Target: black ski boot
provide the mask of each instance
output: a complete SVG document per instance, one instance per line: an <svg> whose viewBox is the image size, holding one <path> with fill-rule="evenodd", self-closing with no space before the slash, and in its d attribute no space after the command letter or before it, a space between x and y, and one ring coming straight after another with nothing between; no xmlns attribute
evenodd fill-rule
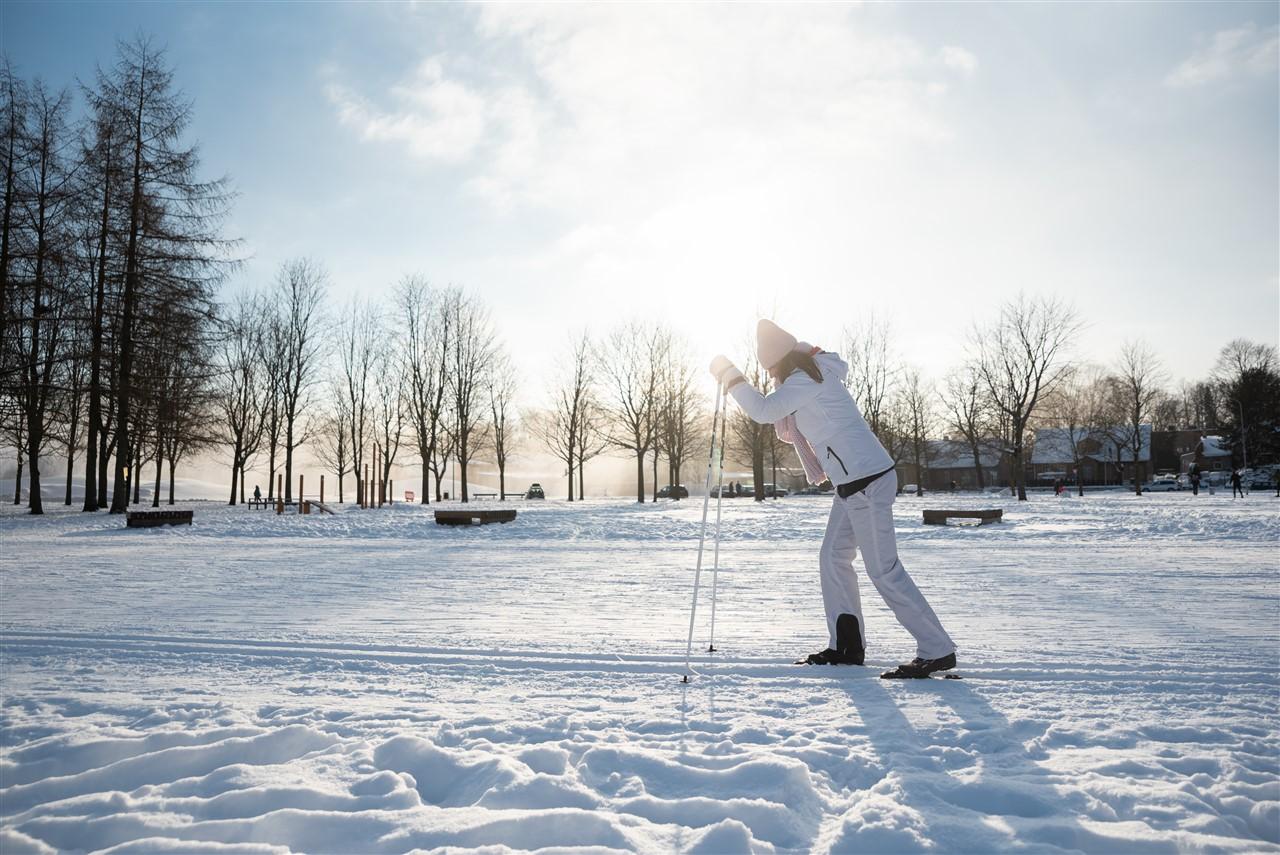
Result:
<svg viewBox="0 0 1280 855"><path fill-rule="evenodd" d="M864 665L865 652L859 630L858 618L851 614L841 614L837 620L837 648L831 648L812 654L801 660L797 660L795 664L832 665L844 664L851 665Z"/></svg>
<svg viewBox="0 0 1280 855"><path fill-rule="evenodd" d="M918 679L927 678L934 672L950 670L956 666L956 658L954 652L943 657L932 659L925 659L917 657L910 662L899 665L896 670L883 673L881 677L885 679Z"/></svg>

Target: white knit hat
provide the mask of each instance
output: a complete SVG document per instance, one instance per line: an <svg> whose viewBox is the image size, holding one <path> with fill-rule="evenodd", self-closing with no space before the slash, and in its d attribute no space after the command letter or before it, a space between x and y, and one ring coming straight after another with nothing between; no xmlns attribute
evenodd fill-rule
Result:
<svg viewBox="0 0 1280 855"><path fill-rule="evenodd" d="M758 322L757 331L757 355L761 366L767 370L775 365L797 346L797 339L768 319L762 319Z"/></svg>

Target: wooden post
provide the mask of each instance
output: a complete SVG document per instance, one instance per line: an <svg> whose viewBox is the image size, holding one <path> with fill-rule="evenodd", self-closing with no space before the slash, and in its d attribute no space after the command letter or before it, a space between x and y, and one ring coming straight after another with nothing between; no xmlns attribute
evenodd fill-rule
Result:
<svg viewBox="0 0 1280 855"><path fill-rule="evenodd" d="M368 508L368 482L369 468L367 463L363 464L364 470L364 479L362 493L362 508Z"/></svg>
<svg viewBox="0 0 1280 855"><path fill-rule="evenodd" d="M298 500L300 504L299 506L301 507L301 503L304 498L303 487L304 481L304 477L301 472L299 475L299 487Z"/></svg>
<svg viewBox="0 0 1280 855"><path fill-rule="evenodd" d="M394 498L393 500L394 493L393 484L393 480L388 480L388 484L386 493L389 504L394 504Z"/></svg>
<svg viewBox="0 0 1280 855"><path fill-rule="evenodd" d="M320 477L319 504L324 505L324 479L325 477L323 473Z"/></svg>
<svg viewBox="0 0 1280 855"><path fill-rule="evenodd" d="M277 514L283 514L284 509L283 486L283 473L279 473L277 477Z"/></svg>

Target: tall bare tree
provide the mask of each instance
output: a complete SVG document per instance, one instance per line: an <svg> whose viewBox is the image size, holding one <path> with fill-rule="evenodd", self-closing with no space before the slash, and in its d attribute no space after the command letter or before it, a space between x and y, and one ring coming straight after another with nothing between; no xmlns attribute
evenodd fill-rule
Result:
<svg viewBox="0 0 1280 855"><path fill-rule="evenodd" d="M863 320L844 331L843 345L849 369L845 382L873 433L880 436L887 411L890 406L899 374L898 362L893 353L892 344L892 328L888 321L870 312Z"/></svg>
<svg viewBox="0 0 1280 855"><path fill-rule="evenodd" d="M454 452L460 471L462 502L469 502L468 465L484 439L484 428L487 409L484 394L495 356L496 341L487 310L477 298L456 290L448 295L444 309L450 317L454 343L451 354L448 382L452 420L450 432L453 436Z"/></svg>
<svg viewBox="0 0 1280 855"><path fill-rule="evenodd" d="M348 446L356 483L355 500L359 504L366 501L367 486L364 482L362 469L368 449L368 433L371 420L370 401L377 348L383 335L381 320L373 304L353 299L344 310L338 332L339 363L341 371L341 381L346 392L347 423L350 440Z"/></svg>
<svg viewBox="0 0 1280 855"><path fill-rule="evenodd" d="M229 505L237 504L237 487L240 500L244 498L244 471L261 442L267 410L265 398L269 394L268 379L264 374L262 359L265 347L264 321L268 308L262 298L241 292L233 298L227 310L218 355L220 375L215 401L221 417L222 440L231 450L232 464Z"/></svg>
<svg viewBox="0 0 1280 855"><path fill-rule="evenodd" d="M349 401L344 379L334 376L327 385L325 393L328 401L328 408L317 427L312 442L313 451L318 462L337 475L338 503L343 504L345 499L344 486L345 475L353 469L354 463L351 453L351 438Z"/></svg>
<svg viewBox="0 0 1280 855"><path fill-rule="evenodd" d="M1068 374L1071 366L1065 357L1080 326L1075 311L1055 298L1019 296L1002 305L998 319L988 325L975 327L970 337L970 346L982 382L993 406L1008 419L1014 480L1019 500L1026 500L1024 456L1028 424L1042 401Z"/></svg>
<svg viewBox="0 0 1280 855"><path fill-rule="evenodd" d="M934 392L930 384L924 380L918 369L910 367L903 373L900 392L903 412L905 416L905 434L915 473L916 495L922 497L925 478L929 461L928 438L935 425Z"/></svg>
<svg viewBox="0 0 1280 855"><path fill-rule="evenodd" d="M532 431L552 455L565 463L568 477L568 501L574 501L575 465L580 465L584 456L582 441L584 436L594 435L594 431L583 430L584 419L590 419L595 410L592 402L594 378L593 373L596 363L594 349L586 331L572 339L567 355L560 362L557 378L550 390L551 408L530 414L526 419Z"/></svg>
<svg viewBox="0 0 1280 855"><path fill-rule="evenodd" d="M17 282L12 270L8 273L9 309L16 303L23 329L17 334L22 364L19 398L26 423L25 431L30 514L43 514L40 459L48 439L55 374L67 346L72 302L68 257L72 249L69 219L75 166L68 152L74 140L67 127L68 92L50 93L39 80L31 89L29 140L24 170L27 174L19 214L26 239L19 258L24 276Z"/></svg>
<svg viewBox="0 0 1280 855"><path fill-rule="evenodd" d="M614 329L607 339L601 358L601 372L604 382L605 404L610 416L610 442L613 447L635 454L637 469L637 503L645 503L645 457L654 444L657 421L654 416L662 362L662 333L655 325L631 322Z"/></svg>
<svg viewBox="0 0 1280 855"><path fill-rule="evenodd" d="M224 180L208 181L198 179L199 158L195 146L183 147L181 141L191 117L191 105L174 86L163 52L142 36L119 44L117 62L110 72L99 72L96 88L89 93L93 113L118 115L127 180L127 211L123 233L123 281L118 356L116 454L111 513L125 512L128 504L126 466L140 455L132 436L136 348L141 339L136 328L148 286L163 285L165 278L153 279L158 270L177 273L183 285L211 287L225 273L229 244L218 231L231 197Z"/></svg>
<svg viewBox="0 0 1280 855"><path fill-rule="evenodd" d="M1046 399L1049 420L1065 432L1073 462L1078 496L1084 496L1084 465L1091 450L1100 447L1105 431L1108 385L1106 376L1098 367L1078 366L1059 386L1055 393Z"/></svg>
<svg viewBox="0 0 1280 855"><path fill-rule="evenodd" d="M488 379L487 387L490 415L491 442L499 475L499 500L505 501L505 475L508 460L519 442L519 427L516 417L516 399L518 384L515 368L506 352L499 349L495 355L493 368Z"/></svg>
<svg viewBox="0 0 1280 855"><path fill-rule="evenodd" d="M328 284L328 275L317 262L307 258L299 258L283 263L277 278L278 309L284 336L284 362L280 393L285 459L285 501L292 501L293 453L307 441L311 427L309 410L314 387L318 379L322 346L320 329L323 319L323 306Z"/></svg>
<svg viewBox="0 0 1280 855"><path fill-rule="evenodd" d="M1144 442L1143 424L1149 424L1154 406L1162 393L1166 377L1158 359L1143 341L1131 341L1123 345L1113 381L1119 411L1123 413L1123 429L1121 436L1133 462L1132 473L1135 493L1141 496L1144 473L1140 458Z"/></svg>
<svg viewBox="0 0 1280 855"><path fill-rule="evenodd" d="M374 410L376 435L378 446L380 470L374 479L375 502L385 499L385 491L390 481L391 470L403 440L406 411L406 376L400 354L393 349L383 346L377 353L374 376L375 383Z"/></svg>
<svg viewBox="0 0 1280 855"><path fill-rule="evenodd" d="M765 461L775 432L772 425L758 423L739 408L735 408L728 424L733 437L735 456L749 463L753 474L754 498L758 503L765 500ZM766 372L759 364L753 344L748 343L748 351L751 355L744 362L743 373L746 380L758 389L767 390L771 381Z"/></svg>
<svg viewBox="0 0 1280 855"><path fill-rule="evenodd" d="M988 398L985 394L977 366L969 361L945 376L940 400L945 413L945 422L948 428L963 439L969 447L973 462L977 486L980 491L986 486L982 458L985 441L989 439L991 430Z"/></svg>
<svg viewBox="0 0 1280 855"><path fill-rule="evenodd" d="M444 311L445 295L431 287L424 277L409 274L397 285L396 296L405 335L407 418L412 426L421 468L421 504L430 504L429 473L441 473L446 441L449 354L453 345L452 316ZM440 475L436 474L436 499L440 499Z"/></svg>

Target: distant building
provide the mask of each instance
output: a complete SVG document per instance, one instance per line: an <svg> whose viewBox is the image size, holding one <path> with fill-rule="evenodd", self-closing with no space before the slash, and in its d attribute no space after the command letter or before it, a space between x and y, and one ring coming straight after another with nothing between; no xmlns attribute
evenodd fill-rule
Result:
<svg viewBox="0 0 1280 855"><path fill-rule="evenodd" d="M966 441L944 439L927 441L923 472L918 472L910 459L900 461L896 467L899 485L920 484L928 491L946 491L954 481L957 489L977 489L978 481L972 449ZM1005 486L1009 479L1009 468L997 440L983 440L980 444L979 462L982 468L984 487Z"/></svg>
<svg viewBox="0 0 1280 855"><path fill-rule="evenodd" d="M1073 432L1064 428L1044 428L1036 430L1031 465L1034 483L1049 484L1059 479L1072 484L1078 480L1086 485L1099 485L1120 484L1134 477L1133 469L1134 463L1133 451L1128 443L1117 443L1117 437L1099 428L1078 428ZM1152 429L1150 423L1139 426L1142 438L1140 451L1137 460L1138 477L1146 479L1151 475ZM1077 473L1077 456L1080 460Z"/></svg>
<svg viewBox="0 0 1280 855"><path fill-rule="evenodd" d="M1205 433L1202 429L1153 431L1151 439L1153 467L1156 473L1167 472L1186 472L1182 463L1183 456L1194 451Z"/></svg>
<svg viewBox="0 0 1280 855"><path fill-rule="evenodd" d="M1193 463L1197 464L1201 472L1206 473L1217 471L1226 472L1231 470L1233 457L1232 451L1224 446L1224 439L1220 435L1200 436L1192 450L1181 455L1179 473L1187 473Z"/></svg>

